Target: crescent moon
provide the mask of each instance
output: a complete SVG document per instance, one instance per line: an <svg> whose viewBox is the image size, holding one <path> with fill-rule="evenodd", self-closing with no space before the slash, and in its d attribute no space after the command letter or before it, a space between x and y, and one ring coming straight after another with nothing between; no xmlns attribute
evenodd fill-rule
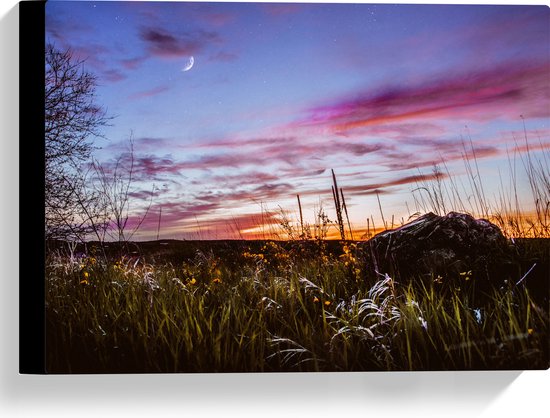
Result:
<svg viewBox="0 0 550 418"><path fill-rule="evenodd" d="M195 57L191 56L185 65L182 69L183 72L189 71L193 66L194 64L194 58Z"/></svg>

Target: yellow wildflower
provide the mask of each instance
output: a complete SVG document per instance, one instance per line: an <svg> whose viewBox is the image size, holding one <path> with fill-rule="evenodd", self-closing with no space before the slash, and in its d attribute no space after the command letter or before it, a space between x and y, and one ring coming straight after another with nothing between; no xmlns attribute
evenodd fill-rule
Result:
<svg viewBox="0 0 550 418"><path fill-rule="evenodd" d="M195 285L197 282L198 281L194 278L191 278L193 279L188 282L190 285Z"/></svg>
<svg viewBox="0 0 550 418"><path fill-rule="evenodd" d="M219 278L214 278L212 281L212 283L222 283L222 280Z"/></svg>
<svg viewBox="0 0 550 418"><path fill-rule="evenodd" d="M319 298L318 297L314 297L313 300L314 303L318 303L319 302Z"/></svg>
<svg viewBox="0 0 550 418"><path fill-rule="evenodd" d="M327 307L331 305L331 301L328 301L328 300L324 302L324 305Z"/></svg>

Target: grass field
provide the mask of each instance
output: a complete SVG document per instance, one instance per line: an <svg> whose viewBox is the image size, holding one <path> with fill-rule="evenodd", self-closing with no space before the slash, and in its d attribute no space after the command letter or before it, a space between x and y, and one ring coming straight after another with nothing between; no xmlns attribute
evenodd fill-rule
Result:
<svg viewBox="0 0 550 418"><path fill-rule="evenodd" d="M548 294L532 294L527 279L517 286L513 283L496 286L482 301L476 300L472 285L477 280L466 272L454 278L452 287L439 282L395 281L390 276L371 274L363 249L356 242L318 241L313 242L241 241L187 242L169 241L134 245L131 252L122 246L110 249L106 257L90 245L87 252L68 251L62 244L49 251L46 267L47 370L52 373L139 372L233 372L501 369L541 369L549 366ZM539 240L535 246L543 256L549 254L548 240Z"/></svg>

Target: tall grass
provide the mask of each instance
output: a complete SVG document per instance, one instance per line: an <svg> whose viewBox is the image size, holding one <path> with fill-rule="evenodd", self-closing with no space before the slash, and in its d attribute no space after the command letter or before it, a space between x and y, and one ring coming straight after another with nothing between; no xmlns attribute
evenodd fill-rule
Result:
<svg viewBox="0 0 550 418"><path fill-rule="evenodd" d="M223 260L210 253L199 252L193 259L178 265L166 264L153 265L134 258L123 258L105 263L90 256L70 259L60 254L49 255L46 274L47 306L47 365L50 372L191 372L409 370L548 368L548 310L541 307L522 286L494 290L482 305L469 303L473 298L464 287L443 288L437 282L427 285L397 283L387 275L371 277L363 266L365 256L357 246L346 244L337 252L330 252L322 245L306 249L301 245L283 247L281 243L268 242L259 250L233 254L232 260Z"/></svg>
<svg viewBox="0 0 550 418"><path fill-rule="evenodd" d="M454 175L444 159L434 165L428 175L418 169L417 181L410 194L414 208L413 214L409 207L409 202L405 201L408 220L428 212L442 216L452 211L469 214L477 218L484 218L496 224L508 238L550 238L550 149L539 137L535 143L532 138L528 138L526 128L521 144L517 138L514 148L507 151L508 169L504 175L499 168L498 189L491 190L481 170L475 147L469 133L467 143L463 138L462 149L462 159L464 174ZM343 190L338 184L335 172L331 169L331 188L335 211L335 220L331 221L323 211L325 226L328 230L322 238L358 239L369 239L377 233L403 225L406 221L403 216L385 215L378 190L374 190L380 223L378 227L372 214L365 219L366 223L364 227L351 224ZM302 203L298 195L299 220L295 221L281 209L279 223L285 232L282 239L312 239L313 235L307 233L307 226L302 213ZM274 233L270 237L281 237L280 234Z"/></svg>
<svg viewBox="0 0 550 418"><path fill-rule="evenodd" d="M442 216L450 211L461 212L488 219L500 227L504 234L510 238L550 238L550 150L539 140L533 147L524 127L523 145L516 140L515 147L507 152L508 171L505 176L499 170L499 187L493 199L488 193L488 188L484 183L471 137L467 145L464 141L462 157L467 185L458 177L451 174L445 160L433 166L433 181L419 181L412 192L417 214L430 211ZM525 195L522 202L521 194Z"/></svg>

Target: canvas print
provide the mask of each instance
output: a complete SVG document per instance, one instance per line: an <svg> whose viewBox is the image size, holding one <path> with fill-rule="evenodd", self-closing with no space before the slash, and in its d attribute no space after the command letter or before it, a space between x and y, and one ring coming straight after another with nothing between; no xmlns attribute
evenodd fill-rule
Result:
<svg viewBox="0 0 550 418"><path fill-rule="evenodd" d="M545 369L549 367L550 191L550 14L547 6L368 4L49 1L45 6L45 278L45 360L47 373L167 373Z"/></svg>

